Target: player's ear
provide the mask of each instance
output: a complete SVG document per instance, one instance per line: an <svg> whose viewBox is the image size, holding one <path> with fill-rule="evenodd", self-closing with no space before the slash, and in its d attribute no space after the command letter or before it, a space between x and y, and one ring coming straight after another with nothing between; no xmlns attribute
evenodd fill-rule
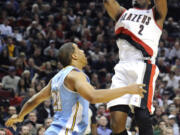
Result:
<svg viewBox="0 0 180 135"><path fill-rule="evenodd" d="M74 52L72 55L72 60L77 60L78 58L77 54Z"/></svg>

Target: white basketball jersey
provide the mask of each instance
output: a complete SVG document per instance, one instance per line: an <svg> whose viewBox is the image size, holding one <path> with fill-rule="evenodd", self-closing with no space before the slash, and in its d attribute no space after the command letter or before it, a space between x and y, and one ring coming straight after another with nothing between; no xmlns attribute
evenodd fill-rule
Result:
<svg viewBox="0 0 180 135"><path fill-rule="evenodd" d="M150 57L152 61L155 61L156 56L157 56L159 40L161 36L162 32L162 31L158 26L154 18L153 9L145 10L133 8L129 8L131 9L125 10L125 11L120 17L115 26L115 31L117 42L118 48L119 46L120 59L124 57L140 57L137 55L141 55L141 57Z"/></svg>

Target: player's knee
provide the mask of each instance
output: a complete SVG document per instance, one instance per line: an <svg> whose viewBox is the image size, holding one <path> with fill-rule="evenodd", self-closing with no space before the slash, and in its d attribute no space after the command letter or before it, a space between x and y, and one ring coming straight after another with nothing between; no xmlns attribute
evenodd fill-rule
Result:
<svg viewBox="0 0 180 135"><path fill-rule="evenodd" d="M135 118L138 126L147 127L152 126L152 122L150 116L151 115L148 115L140 113L141 114L136 115L136 117Z"/></svg>
<svg viewBox="0 0 180 135"><path fill-rule="evenodd" d="M114 119L111 119L110 126L111 124L111 128L113 132L120 132L124 130L125 129L125 125L126 121Z"/></svg>

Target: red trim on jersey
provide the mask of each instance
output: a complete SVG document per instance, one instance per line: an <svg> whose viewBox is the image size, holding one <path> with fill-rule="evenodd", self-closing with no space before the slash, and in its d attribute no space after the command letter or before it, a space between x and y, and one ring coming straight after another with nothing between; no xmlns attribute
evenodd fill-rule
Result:
<svg viewBox="0 0 180 135"><path fill-rule="evenodd" d="M155 19L155 13L154 8L152 8L153 16L154 21L158 28L162 31L162 29L160 25L158 25Z"/></svg>
<svg viewBox="0 0 180 135"><path fill-rule="evenodd" d="M152 63L149 59L148 62L147 60L148 64L152 64Z"/></svg>
<svg viewBox="0 0 180 135"><path fill-rule="evenodd" d="M115 32L116 36L117 35L121 33L129 36L133 39L131 40L133 40L144 48L147 53L151 56L153 56L153 52L152 48L151 48L145 43L131 32L129 30L122 27L118 28Z"/></svg>
<svg viewBox="0 0 180 135"><path fill-rule="evenodd" d="M149 88L148 94L147 105L149 112L152 112L151 108L152 104L153 94L153 81L156 69L156 65L153 64L152 67L152 69L150 77L149 87L148 90Z"/></svg>

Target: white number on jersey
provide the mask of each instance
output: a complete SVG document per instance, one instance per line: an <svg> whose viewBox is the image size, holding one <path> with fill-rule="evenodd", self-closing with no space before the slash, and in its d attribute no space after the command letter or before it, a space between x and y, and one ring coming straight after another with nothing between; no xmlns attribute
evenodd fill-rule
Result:
<svg viewBox="0 0 180 135"><path fill-rule="evenodd" d="M62 109L61 102L60 93L56 91L52 91L53 105L54 111L61 111Z"/></svg>

